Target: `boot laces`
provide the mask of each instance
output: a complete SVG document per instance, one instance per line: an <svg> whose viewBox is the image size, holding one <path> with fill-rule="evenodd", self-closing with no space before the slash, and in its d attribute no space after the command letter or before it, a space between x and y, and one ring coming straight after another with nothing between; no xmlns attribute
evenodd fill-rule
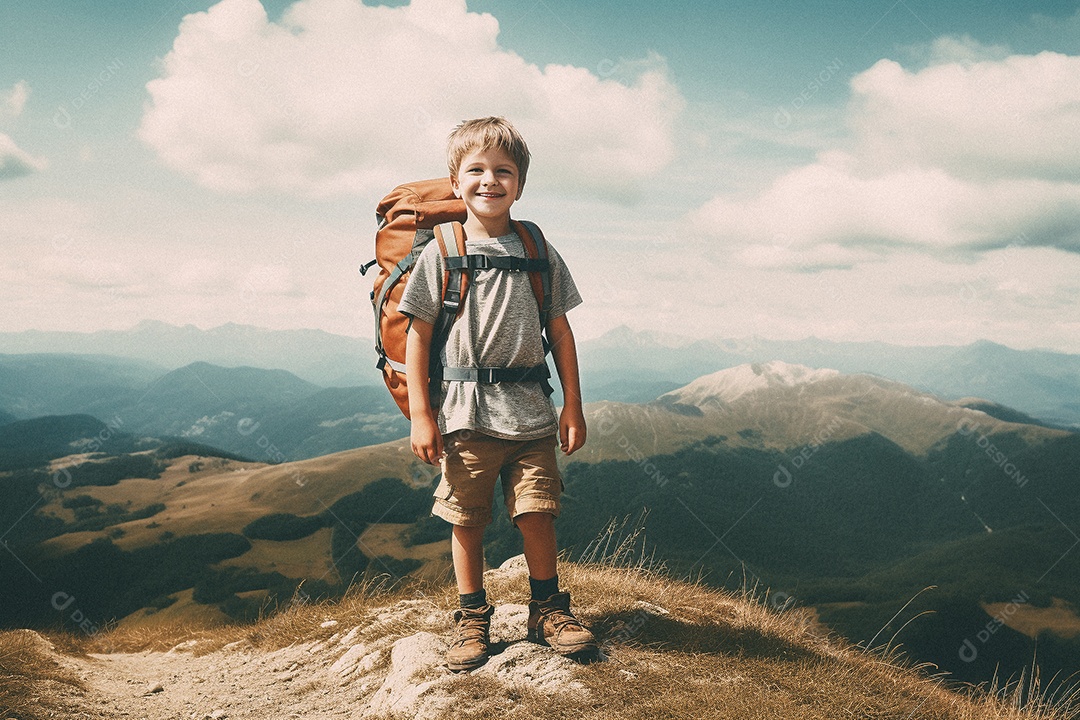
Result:
<svg viewBox="0 0 1080 720"><path fill-rule="evenodd" d="M462 612L457 624L457 637L454 645L461 645L473 640L478 640L483 641L488 630L489 626L489 619L483 614Z"/></svg>
<svg viewBox="0 0 1080 720"><path fill-rule="evenodd" d="M554 629L573 628L581 628L583 627L577 619L570 612L559 607L544 608L541 613L552 625Z"/></svg>

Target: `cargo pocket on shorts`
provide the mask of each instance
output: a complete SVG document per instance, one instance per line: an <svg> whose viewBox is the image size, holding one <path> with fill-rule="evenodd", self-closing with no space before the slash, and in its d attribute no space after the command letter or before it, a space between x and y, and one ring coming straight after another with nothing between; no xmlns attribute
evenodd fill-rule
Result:
<svg viewBox="0 0 1080 720"><path fill-rule="evenodd" d="M443 475L439 475L439 481L433 493L433 497L440 500L448 500L453 494L453 486L447 481Z"/></svg>

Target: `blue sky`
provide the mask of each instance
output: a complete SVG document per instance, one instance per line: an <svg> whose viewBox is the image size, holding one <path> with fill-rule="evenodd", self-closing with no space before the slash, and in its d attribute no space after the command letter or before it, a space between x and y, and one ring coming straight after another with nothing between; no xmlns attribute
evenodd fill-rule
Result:
<svg viewBox="0 0 1080 720"><path fill-rule="evenodd" d="M372 210L381 195L399 182L442 173L441 139L463 117L503 113L519 125L534 151L534 170L516 214L538 221L572 266L586 303L570 317L580 337L594 337L622 323L637 329L705 336L876 340L901 344L962 344L982 337L1016 347L1080 351L1080 3L900 1L732 3L417 0L374 8L352 0L103 2L8 3L0 15L0 290L5 308L0 330L126 328L146 318L209 327L232 321L276 328L313 327L350 335L370 335L369 282L354 269L371 255Z"/></svg>

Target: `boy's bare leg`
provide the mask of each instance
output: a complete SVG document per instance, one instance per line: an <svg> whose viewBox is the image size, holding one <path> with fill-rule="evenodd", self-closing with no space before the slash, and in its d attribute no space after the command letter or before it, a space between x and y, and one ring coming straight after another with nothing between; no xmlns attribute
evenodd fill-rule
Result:
<svg viewBox="0 0 1080 720"><path fill-rule="evenodd" d="M570 610L570 596L568 592L557 590L557 550L553 515L541 512L520 514L515 520L522 533L533 598L529 603L528 636L532 641L551 646L558 653L569 656L585 656L595 653L597 645L594 635L576 619ZM542 589L548 579L553 586L551 594Z"/></svg>
<svg viewBox="0 0 1080 720"><path fill-rule="evenodd" d="M453 525L451 542L453 563L459 593L465 595L477 592L483 588L483 571L484 563L483 536L486 526L467 526Z"/></svg>
<svg viewBox="0 0 1080 720"><path fill-rule="evenodd" d="M484 562L483 543L484 526L472 527L453 525L451 543L455 574L463 606L453 613L456 626L456 636L446 653L448 669L455 671L470 670L483 664L488 659L490 636L490 620L495 608L486 603L479 606L477 598L471 598L467 604L465 596L483 591L483 568Z"/></svg>
<svg viewBox="0 0 1080 720"><path fill-rule="evenodd" d="M531 577L541 581L555 577L557 573L557 554L556 537L552 515L544 512L528 512L515 517L515 521L522 534L525 556Z"/></svg>

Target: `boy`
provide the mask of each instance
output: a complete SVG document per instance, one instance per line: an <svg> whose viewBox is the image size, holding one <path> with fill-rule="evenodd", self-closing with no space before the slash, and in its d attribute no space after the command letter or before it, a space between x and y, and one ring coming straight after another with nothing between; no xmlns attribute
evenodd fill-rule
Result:
<svg viewBox="0 0 1080 720"><path fill-rule="evenodd" d="M441 464L442 478L436 490L432 513L452 523L451 548L461 607L453 615L458 635L446 654L450 670L468 670L483 664L488 656L490 618L494 611L483 588L483 532L490 520L494 485L500 474L510 518L522 533L531 589L528 638L567 656L596 651L596 640L569 611L569 593L559 592L554 525L562 484L555 457L556 442L567 456L585 444L586 428L582 410L575 341L565 313L582 301L572 279L556 251L548 245L552 300L546 328L541 328L539 312L528 273L493 268L473 271L463 313L453 324L443 350L443 367L533 367L545 362L540 330L546 329L563 390L564 405L559 418L540 381L494 382L441 381L438 407L431 406L428 375L432 333L441 305L444 264L437 242L430 242L416 262L398 309L410 317L406 356L413 453L427 464ZM523 243L510 227L510 208L522 193L530 157L525 141L505 118L488 117L463 122L448 139L448 164L452 187L467 207L465 234L468 254L526 256Z"/></svg>

